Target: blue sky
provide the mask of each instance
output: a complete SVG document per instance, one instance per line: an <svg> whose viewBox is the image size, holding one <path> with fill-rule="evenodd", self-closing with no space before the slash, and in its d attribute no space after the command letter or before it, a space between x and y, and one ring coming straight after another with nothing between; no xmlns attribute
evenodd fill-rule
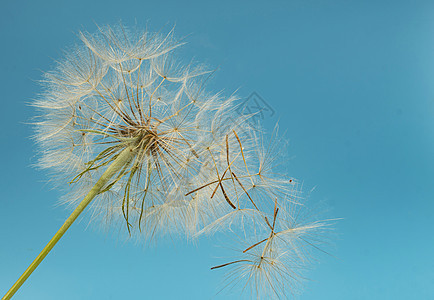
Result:
<svg viewBox="0 0 434 300"><path fill-rule="evenodd" d="M328 216L344 218L336 224L332 244L327 249L333 256L317 254L318 262L308 274L308 281L301 299L434 299L434 183L434 3L430 1L215 1L94 1L77 0L73 1L11 1L2 3L0 13L0 87L2 92L0 116L1 159L0 184L0 293L5 293L69 215L67 210L54 206L61 194L46 184L49 175L32 167L37 157L29 124L35 113L29 104L41 90L38 84L42 71L51 70L54 60L62 57L62 50L76 42L78 30L96 31L96 24L113 24L121 20L125 25L137 23L155 30L176 24L177 36L188 36L182 55L187 59L192 57L219 69L208 89L231 95L235 90L242 99L256 91L276 113L263 121L269 130L277 120L289 141L287 167L290 175L303 181L313 203L320 202L328 209ZM74 225L16 295L17 299L239 299L239 294L224 293L216 295L223 272L209 270L216 262L217 250L213 242L205 239L193 245L177 242L162 242L149 249L87 227L85 220Z"/></svg>

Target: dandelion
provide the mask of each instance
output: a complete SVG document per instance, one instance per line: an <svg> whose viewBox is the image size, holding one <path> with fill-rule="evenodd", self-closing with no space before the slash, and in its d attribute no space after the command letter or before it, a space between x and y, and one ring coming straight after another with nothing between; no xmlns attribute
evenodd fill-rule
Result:
<svg viewBox="0 0 434 300"><path fill-rule="evenodd" d="M285 207L298 204L294 198L294 183L283 175L275 173L277 143L264 144L260 128L251 128L246 120L249 116L236 114L236 98L208 93L204 86L211 73L202 66L193 63L183 64L177 61L174 55L175 50L183 44L182 40L175 39L173 30L164 35L118 25L113 27L100 27L97 33L80 32L81 43L65 52L65 58L58 62L53 71L44 74L44 92L34 104L41 116L35 125L37 142L41 152L39 166L52 172L53 182L68 190L62 201L75 209L64 224L5 296L8 300L20 287L82 212L89 206L92 221L123 228L129 234L145 240L151 240L170 235L191 238L223 231L242 232L243 238L253 240L267 232L268 237L255 242L242 252L250 257L215 267L234 266L248 282L252 282L257 295L271 289L270 297L285 295L287 287L286 277L298 277L292 266L304 261L304 246L299 246L303 236L324 226L321 222L304 225L296 224L293 212Z"/></svg>

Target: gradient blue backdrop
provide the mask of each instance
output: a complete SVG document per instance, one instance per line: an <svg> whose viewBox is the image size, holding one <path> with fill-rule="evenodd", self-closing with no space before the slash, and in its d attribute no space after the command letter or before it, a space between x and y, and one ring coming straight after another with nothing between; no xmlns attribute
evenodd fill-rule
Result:
<svg viewBox="0 0 434 300"><path fill-rule="evenodd" d="M190 35L182 53L219 69L210 87L215 91L223 89L229 96L235 89L242 98L256 90L277 113L266 120L267 126L279 120L281 129L287 130L290 175L304 181L306 190L315 189L311 196L314 201L326 201L332 216L345 218L336 225L334 245L327 249L334 257L319 255L319 262L309 274L310 279L300 299L434 299L434 32L434 3L430 1L269 1L212 1L73 1L2 1L0 5L0 187L0 294L4 294L60 226L69 213L54 205L61 194L45 185L48 175L31 167L36 157L29 124L35 112L28 105L40 90L37 81L62 55L60 51L77 40L75 33L83 29L96 30L95 24L112 24L120 20L127 24L148 24L155 30L176 24L177 36ZM87 221L74 225L18 293L15 299L239 299L238 294L216 294L223 272L208 269L222 260L216 259L218 252L211 241L203 240L197 245L162 243L149 249L86 228Z"/></svg>

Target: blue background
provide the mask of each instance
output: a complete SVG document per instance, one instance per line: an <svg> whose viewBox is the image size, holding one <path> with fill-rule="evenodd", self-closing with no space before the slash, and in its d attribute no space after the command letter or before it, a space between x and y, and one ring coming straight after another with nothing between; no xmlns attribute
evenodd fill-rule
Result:
<svg viewBox="0 0 434 300"><path fill-rule="evenodd" d="M68 216L68 212L54 205L61 194L45 185L48 175L30 166L37 160L29 122L35 113L29 104L40 90L41 72L52 69L53 61L62 57L62 49L73 44L78 30L96 31L96 24L113 24L121 20L127 25L136 22L155 30L176 24L177 36L190 35L182 52L188 60L191 56L219 69L209 88L229 95L237 89L239 97L246 97L255 90L277 113L264 120L269 129L278 120L289 141L289 174L303 181L306 191L316 187L311 196L312 201L325 201L331 216L345 218L336 224L333 245L326 249L332 256L318 255L319 262L308 275L309 279L301 299L434 299L434 17L434 3L430 1L315 1L303 0L262 2L258 1L233 1L74 1L3 1L0 5L0 167L0 293L4 294ZM216 295L223 272L208 269L220 261L213 242L203 238L197 246L179 242L163 242L151 247L145 247L87 228L87 219L74 225L17 294L15 299L239 299L239 294L224 293Z"/></svg>

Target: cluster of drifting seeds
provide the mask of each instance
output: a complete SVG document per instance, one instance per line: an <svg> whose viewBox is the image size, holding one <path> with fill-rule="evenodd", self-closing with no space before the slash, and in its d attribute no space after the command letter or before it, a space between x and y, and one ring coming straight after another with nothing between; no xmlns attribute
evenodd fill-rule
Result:
<svg viewBox="0 0 434 300"><path fill-rule="evenodd" d="M38 143L42 152L40 167L51 169L60 183L70 182L71 190L63 201L75 207L109 167L115 161L128 149L128 158L99 191L91 205L92 218L107 223L121 225L131 234L147 239L153 239L165 235L183 235L190 238L222 231L231 231L248 244L240 252L240 258L213 268L229 267L232 271L227 277L229 286L242 280L257 296L286 297L291 293L308 258L308 246L316 241L316 235L327 225L322 222L300 222L300 212L303 207L298 196L298 186L295 181L273 171L273 167L278 164L280 147L275 138L265 140L260 129L249 126L248 116L236 114L235 97L224 98L221 94L210 94L204 89L209 73L201 66L183 65L174 60L173 51L183 43L174 38L172 31L165 35L117 26L100 28L96 34L80 33L83 44L67 51L64 60L57 63L54 71L45 74L45 92L35 104L42 114L36 126Z"/></svg>

